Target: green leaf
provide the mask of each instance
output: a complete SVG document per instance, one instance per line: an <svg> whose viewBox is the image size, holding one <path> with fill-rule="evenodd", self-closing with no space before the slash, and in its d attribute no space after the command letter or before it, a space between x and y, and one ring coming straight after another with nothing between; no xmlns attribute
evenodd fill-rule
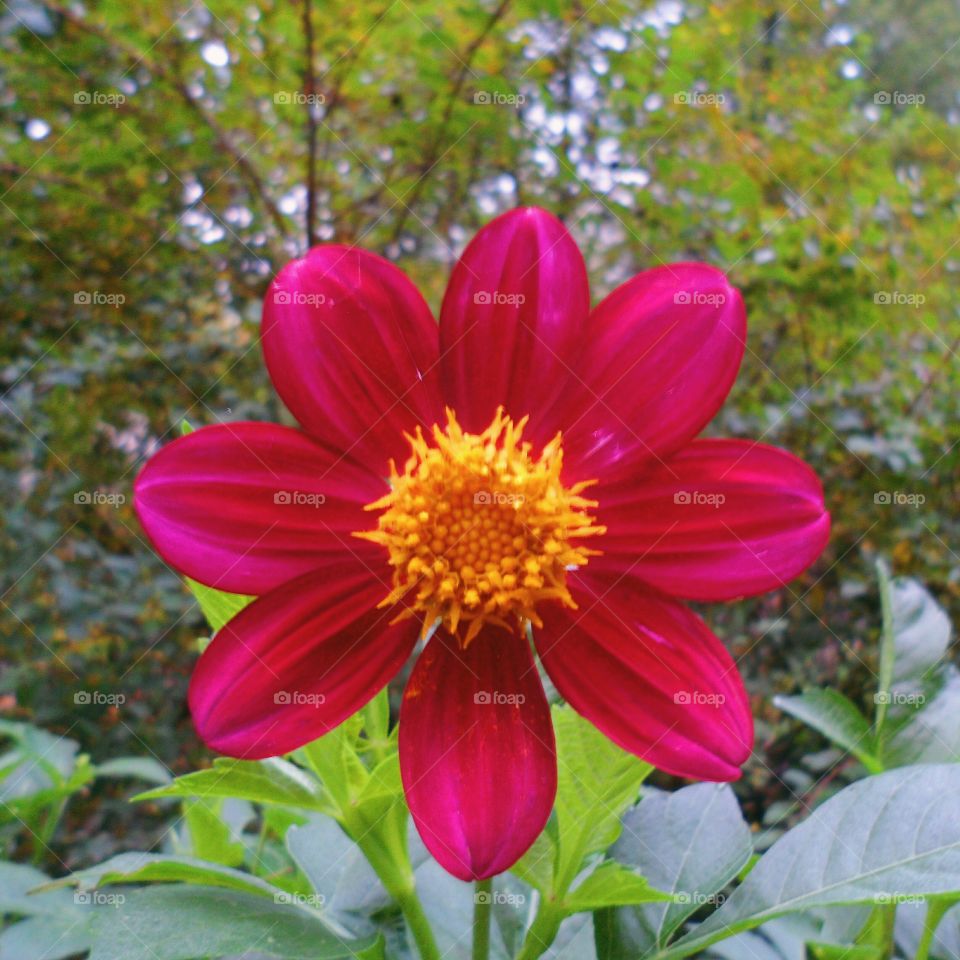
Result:
<svg viewBox="0 0 960 960"><path fill-rule="evenodd" d="M290 827L286 834L285 842L291 856L307 878L315 895L324 906L325 911L339 923L349 925L357 916L368 915L386 906L388 898L374 871L367 862L359 848L334 819L315 814L307 824Z"/></svg>
<svg viewBox="0 0 960 960"><path fill-rule="evenodd" d="M232 801L221 798L191 798L184 801L184 819L190 839L190 846L194 855L202 860L233 867L242 864L244 857L244 847L221 812L225 804Z"/></svg>
<svg viewBox="0 0 960 960"><path fill-rule="evenodd" d="M812 688L797 696L779 696L774 698L774 703L777 707L821 733L829 740L855 756L872 772L879 772L882 768L879 760L872 752L873 732L869 723L853 702L836 690Z"/></svg>
<svg viewBox="0 0 960 960"><path fill-rule="evenodd" d="M0 917L5 914L19 916L56 914L72 905L72 899L68 892L41 892L48 890L49 878L39 870L26 865L0 861Z"/></svg>
<svg viewBox="0 0 960 960"><path fill-rule="evenodd" d="M807 952L811 960L885 960L885 953L882 947L867 944L857 945L842 945L813 942L806 943Z"/></svg>
<svg viewBox="0 0 960 960"><path fill-rule="evenodd" d="M167 786L142 793L133 799L140 801L171 797L237 798L263 804L277 804L314 810L325 810L326 806L320 786L310 774L294 764L279 758L251 761L217 758L210 769L194 772L178 778Z"/></svg>
<svg viewBox="0 0 960 960"><path fill-rule="evenodd" d="M568 913L596 910L605 907L625 906L662 901L673 901L671 894L654 889L643 876L618 863L608 861L601 864L572 890L563 900L563 909Z"/></svg>
<svg viewBox="0 0 960 960"><path fill-rule="evenodd" d="M548 824L547 828L538 836L531 847L517 863L510 868L512 872L534 888L544 894L549 894L552 888L556 855L556 843Z"/></svg>
<svg viewBox="0 0 960 960"><path fill-rule="evenodd" d="M95 776L100 777L122 778L130 777L160 784L169 784L172 780L170 773L162 764L150 757L132 757L119 757L96 765L94 769Z"/></svg>
<svg viewBox="0 0 960 960"><path fill-rule="evenodd" d="M751 834L730 786L703 783L686 787L673 793L654 792L644 796L639 805L625 813L622 833L610 852L611 857L640 871L654 887L676 897L673 902L646 905L638 908L603 911L595 920L598 955L602 960L626 960L666 945L687 918L705 905L718 902L720 891L744 870L752 855Z"/></svg>
<svg viewBox="0 0 960 960"><path fill-rule="evenodd" d="M0 956L5 960L63 960L86 953L91 944L92 911L77 909L48 915L32 917L9 926L0 935Z"/></svg>
<svg viewBox="0 0 960 960"><path fill-rule="evenodd" d="M122 883L184 883L238 890L272 898L278 891L276 887L250 874L196 858L139 852L130 852L117 855L100 864L45 885L44 889L52 890L74 884L84 889Z"/></svg>
<svg viewBox="0 0 960 960"><path fill-rule="evenodd" d="M52 734L31 724L0 720L0 736L14 740L14 747L0 757L0 767L7 771L0 783L0 800L8 803L17 800L27 798L45 791L58 791L70 780L76 768L79 745L76 741Z"/></svg>
<svg viewBox="0 0 960 960"><path fill-rule="evenodd" d="M555 891L564 894L589 855L606 850L620 834L620 818L624 810L636 800L640 788L652 767L619 748L569 707L554 707L552 711L557 745L558 769L558 790L555 808L557 820L557 854Z"/></svg>
<svg viewBox="0 0 960 960"><path fill-rule="evenodd" d="M359 756L360 735L363 724L363 716L361 712L353 716L326 734L302 748L300 754L320 779L324 788L341 809L347 808L366 785L370 775Z"/></svg>
<svg viewBox="0 0 960 960"><path fill-rule="evenodd" d="M211 588L189 578L185 578L187 584L198 603L204 616L208 623L212 633L216 633L237 614L256 598L251 596L229 593Z"/></svg>
<svg viewBox="0 0 960 960"><path fill-rule="evenodd" d="M960 725L956 722L960 709L960 673L951 663L943 668L938 689L928 685L915 705L894 706L887 729L888 736L883 745L883 758L886 765L892 767L921 763L960 762Z"/></svg>
<svg viewBox="0 0 960 960"><path fill-rule="evenodd" d="M362 709L363 725L367 738L372 742L376 744L386 741L389 735L390 709L388 687L384 687L377 696L371 699L367 705Z"/></svg>
<svg viewBox="0 0 960 960"><path fill-rule="evenodd" d="M943 661L950 643L951 627L949 617L932 596L917 580L898 576L889 583L892 627L895 652L891 681L896 684L923 679Z"/></svg>
<svg viewBox="0 0 960 960"><path fill-rule="evenodd" d="M820 806L808 819L778 839L729 900L691 933L656 957L686 957L721 939L784 914L838 904L858 903L889 904L922 897L960 895L960 818L956 814L956 798L960 790L960 765L918 765L891 771L852 784Z"/></svg>
<svg viewBox="0 0 960 960"><path fill-rule="evenodd" d="M277 902L241 891L177 885L153 887L127 892L120 904L95 910L93 923L94 941L89 960L194 960L199 957L216 957L251 953L290 960L335 960L356 956L360 950L370 950L375 940L355 941L343 939L330 930L317 913L289 905L279 893Z"/></svg>

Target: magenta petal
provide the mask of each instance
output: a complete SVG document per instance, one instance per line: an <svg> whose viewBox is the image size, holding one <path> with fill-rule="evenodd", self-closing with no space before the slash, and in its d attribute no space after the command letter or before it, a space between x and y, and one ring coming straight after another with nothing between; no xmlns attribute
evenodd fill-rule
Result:
<svg viewBox="0 0 960 960"><path fill-rule="evenodd" d="M148 461L135 482L135 505L141 524L160 555L177 570L209 586L231 592L262 594L336 556L348 553L377 565L382 564L382 551L350 535L374 525L362 506L383 495L383 481L344 456L331 453L298 430L267 423L240 422L206 427L173 441Z"/></svg>
<svg viewBox="0 0 960 960"><path fill-rule="evenodd" d="M745 312L740 294L719 270L696 262L659 267L639 274L613 291L591 312L575 385L559 402L564 426L564 448L567 465L578 477L606 479L635 474L639 467L665 457L693 439L718 411L733 383L745 348Z"/></svg>
<svg viewBox="0 0 960 960"><path fill-rule="evenodd" d="M357 711L395 675L413 650L420 624L410 619L390 627L397 609L377 610L376 606L388 589L362 565L347 558L286 584L252 603L218 632L198 662L189 687L189 705L199 735L214 750L235 757L254 759L284 754L324 734Z"/></svg>
<svg viewBox="0 0 960 960"><path fill-rule="evenodd" d="M729 600L778 588L797 576L818 558L828 540L830 525L819 480L808 465L782 449L740 440L700 440L692 443L663 464L657 464L637 480L590 490L600 503L599 518L608 528L602 542L603 555L592 561L591 568L629 569L635 576L674 596L707 601Z"/></svg>
<svg viewBox="0 0 960 960"><path fill-rule="evenodd" d="M630 575L603 575L586 572L571 575L570 585L579 609L574 611L555 605L543 608L544 627L534 632L541 661L563 698L617 744L665 771L683 777L717 781L736 779L753 746L753 727L748 698L731 656L703 621L680 603L651 591Z"/></svg>
<svg viewBox="0 0 960 960"><path fill-rule="evenodd" d="M416 826L430 852L447 871L464 880L487 878L508 869L523 855L543 829L552 808L557 782L554 738L548 705L527 642L496 627L485 627L464 651L448 632L440 628L418 660L405 690L400 716L400 761L405 793Z"/></svg>
<svg viewBox="0 0 960 960"><path fill-rule="evenodd" d="M454 409L463 428L476 433L487 427L500 403L515 420L527 414L543 414L552 398L562 392L580 348L589 307L589 287L583 258L565 227L551 214L537 207L514 209L492 221L476 234L454 269L443 302L440 318L441 372L445 401ZM530 440L548 441L560 424L556 421L544 422L541 416L534 416L526 435Z"/></svg>
<svg viewBox="0 0 960 960"><path fill-rule="evenodd" d="M336 449L344 450L381 476L387 476L390 457L402 463L410 453L402 432L441 421L443 413L438 384L438 331L426 302L410 281L396 266L369 252L345 246L326 245L313 248L305 256L288 264L273 281L263 304L262 339L265 359L275 387L289 409L308 432Z"/></svg>

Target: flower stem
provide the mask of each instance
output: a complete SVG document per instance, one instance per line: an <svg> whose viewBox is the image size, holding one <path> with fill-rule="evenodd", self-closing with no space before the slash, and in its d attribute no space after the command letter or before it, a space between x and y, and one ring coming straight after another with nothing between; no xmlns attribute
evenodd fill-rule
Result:
<svg viewBox="0 0 960 960"><path fill-rule="evenodd" d="M550 947L556 936L563 918L563 913L551 901L541 900L534 921L527 933L520 951L516 960L536 960Z"/></svg>
<svg viewBox="0 0 960 960"><path fill-rule="evenodd" d="M936 930L944 914L950 905L947 901L934 899L928 902L923 931L915 956L915 960L928 960Z"/></svg>
<svg viewBox="0 0 960 960"><path fill-rule="evenodd" d="M408 893L394 894L416 944L421 960L442 960L432 929L415 890L411 889Z"/></svg>
<svg viewBox="0 0 960 960"><path fill-rule="evenodd" d="M476 881L474 896L472 960L488 960L490 941L490 921L492 901L492 879Z"/></svg>

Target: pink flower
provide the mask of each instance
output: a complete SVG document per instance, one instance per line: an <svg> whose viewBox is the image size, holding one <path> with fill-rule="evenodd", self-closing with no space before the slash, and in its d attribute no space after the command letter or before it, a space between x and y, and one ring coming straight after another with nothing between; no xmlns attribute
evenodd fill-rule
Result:
<svg viewBox="0 0 960 960"><path fill-rule="evenodd" d="M556 790L556 758L548 706L525 632L530 622L540 662L564 698L617 744L675 775L712 780L733 780L752 749L752 719L741 679L725 647L681 600L728 600L777 588L804 570L822 551L830 530L821 487L811 468L785 451L746 441L695 439L722 404L734 380L745 346L745 313L740 295L715 268L690 262L647 270L621 286L591 310L584 260L563 225L543 209L523 208L504 214L479 232L453 271L437 325L421 295L398 268L363 249L321 245L281 270L265 300L261 341L273 383L302 429L254 422L213 425L172 442L148 462L136 482L136 508L153 545L175 569L213 588L259 596L216 636L197 664L188 696L196 727L211 748L234 757L261 758L290 752L341 723L384 687L437 622L407 684L400 715L400 758L406 797L422 838L440 863L459 878L485 878L509 868L533 842L549 816Z"/></svg>

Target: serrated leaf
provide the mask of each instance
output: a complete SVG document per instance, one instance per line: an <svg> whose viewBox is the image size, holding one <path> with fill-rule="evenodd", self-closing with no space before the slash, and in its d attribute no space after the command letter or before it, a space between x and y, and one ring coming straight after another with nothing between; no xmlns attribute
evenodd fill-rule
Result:
<svg viewBox="0 0 960 960"><path fill-rule="evenodd" d="M621 832L620 818L624 810L636 800L641 786L652 767L616 746L591 724L568 707L554 707L552 713L557 745L558 769L558 787L556 803L558 860L555 874L559 892L565 892L589 855L606 850Z"/></svg>
<svg viewBox="0 0 960 960"><path fill-rule="evenodd" d="M126 892L122 903L96 909L93 924L94 943L88 960L194 960L198 957L217 957L250 953L289 960L345 960L373 947L375 940L358 941L341 938L328 928L317 913L240 891L190 886L175 885L154 887Z"/></svg>
<svg viewBox="0 0 960 960"><path fill-rule="evenodd" d="M728 785L696 784L672 793L654 792L644 796L639 805L624 814L622 835L610 850L611 857L640 871L652 886L676 897L676 901L603 912L596 921L598 956L603 960L637 957L666 944L686 919L703 906L715 901L716 895L744 870L752 855L751 835L732 790Z"/></svg>
<svg viewBox="0 0 960 960"><path fill-rule="evenodd" d="M960 789L960 765L907 766L851 784L820 807L806 820L788 832L771 847L731 898L694 931L656 957L685 957L730 934L749 929L780 915L838 904L865 902L893 904L905 898L960 895L960 818L956 814L956 798Z"/></svg>
<svg viewBox="0 0 960 960"><path fill-rule="evenodd" d="M185 822L190 839L190 848L193 854L202 861L207 861L231 867L238 866L244 861L244 845L235 837L230 825L221 815L221 810L225 804L230 803L231 799L215 798L190 798L185 800L183 808Z"/></svg>
<svg viewBox="0 0 960 960"><path fill-rule="evenodd" d="M250 874L229 867L190 857L136 852L130 852L117 855L100 864L46 885L44 889L53 889L74 884L84 889L122 883L183 883L238 890L272 898L278 892L276 887Z"/></svg>
<svg viewBox="0 0 960 960"><path fill-rule="evenodd" d="M169 785L140 794L134 799L139 801L171 797L237 798L263 804L277 804L314 810L325 810L326 806L320 786L308 772L286 760L275 758L259 761L249 761L226 758L217 758L210 769L194 772L178 778Z"/></svg>
<svg viewBox="0 0 960 960"><path fill-rule="evenodd" d="M185 578L187 585L199 605L212 633L216 633L236 615L256 598L251 596L224 592L211 588L189 578Z"/></svg>
<svg viewBox="0 0 960 960"><path fill-rule="evenodd" d="M775 706L821 733L829 740L855 756L871 771L878 772L881 768L880 762L872 753L873 732L869 723L853 702L836 690L812 688L797 696L779 696L774 698Z"/></svg>
<svg viewBox="0 0 960 960"><path fill-rule="evenodd" d="M596 910L605 907L625 906L655 902L672 901L671 894L654 889L643 876L617 863L608 861L601 864L572 890L563 900L563 909L569 913Z"/></svg>

